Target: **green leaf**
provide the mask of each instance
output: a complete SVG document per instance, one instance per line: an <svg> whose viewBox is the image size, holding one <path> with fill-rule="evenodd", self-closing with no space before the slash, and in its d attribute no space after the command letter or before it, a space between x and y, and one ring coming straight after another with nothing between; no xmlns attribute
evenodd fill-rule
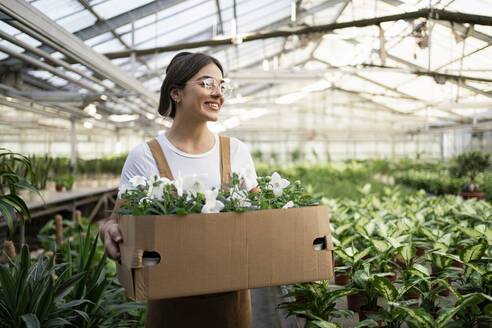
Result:
<svg viewBox="0 0 492 328"><path fill-rule="evenodd" d="M482 242L477 244L466 247L463 251L460 256L461 260L465 263L467 263L481 259L483 255L484 255L487 247L486 243Z"/></svg>
<svg viewBox="0 0 492 328"><path fill-rule="evenodd" d="M371 319L366 319L353 326L351 327L354 328L372 327L377 327L379 326L377 322L375 320Z"/></svg>
<svg viewBox="0 0 492 328"><path fill-rule="evenodd" d="M336 323L328 322L326 321L316 320L314 321L310 321L311 327L322 328L341 328L341 326ZM305 327L308 328L309 326L308 327L307 323Z"/></svg>
<svg viewBox="0 0 492 328"><path fill-rule="evenodd" d="M28 313L21 316L21 318L24 322L26 324L26 328L40 328L41 326L39 321L36 315L32 313Z"/></svg>
<svg viewBox="0 0 492 328"><path fill-rule="evenodd" d="M423 274L425 275L423 276L430 276L430 273L428 269L424 266L420 264L417 263L413 265L413 268L417 270Z"/></svg>
<svg viewBox="0 0 492 328"><path fill-rule="evenodd" d="M484 314L490 317L492 317L492 304L487 304L484 309Z"/></svg>
<svg viewBox="0 0 492 328"><path fill-rule="evenodd" d="M416 253L416 249L409 244L403 246L398 248L398 253L402 256L406 263L410 263L409 262L415 254Z"/></svg>
<svg viewBox="0 0 492 328"><path fill-rule="evenodd" d="M7 225L9 229L9 233L10 239L13 239L15 228L16 215L12 206L2 201L2 198L0 198L0 213L2 214L6 221Z"/></svg>
<svg viewBox="0 0 492 328"><path fill-rule="evenodd" d="M386 242L382 240L378 240L374 239L371 241L375 249L380 252L386 252L389 248L389 244Z"/></svg>
<svg viewBox="0 0 492 328"><path fill-rule="evenodd" d="M434 328L435 322L432 316L428 313L423 310L419 309L416 309L400 305L400 304L392 302L388 302L388 304L400 309L407 313L418 325L418 327L423 328Z"/></svg>
<svg viewBox="0 0 492 328"><path fill-rule="evenodd" d="M459 305L452 308L447 309L438 317L436 321L437 325L436 324L437 328L441 328L445 326L446 323L454 317L456 313L458 313L461 309L466 307L472 303L479 302L484 299L483 298L480 294L470 294L464 296L462 301Z"/></svg>
<svg viewBox="0 0 492 328"><path fill-rule="evenodd" d="M482 234L482 233L474 229L467 228L461 227L459 227L460 230L467 235L472 238L476 240L478 240L481 238Z"/></svg>
<svg viewBox="0 0 492 328"><path fill-rule="evenodd" d="M43 199L40 192L32 185L28 183L24 182L19 182L15 183L15 186L21 188L26 189L36 194L42 198Z"/></svg>
<svg viewBox="0 0 492 328"><path fill-rule="evenodd" d="M372 250L372 247L369 247L359 252L354 255L354 263L355 263L359 262L362 258L369 254Z"/></svg>
<svg viewBox="0 0 492 328"><path fill-rule="evenodd" d="M375 276L373 281L373 285L379 293L389 301L394 301L396 300L398 296L398 292L397 290L391 283L387 278L383 277Z"/></svg>

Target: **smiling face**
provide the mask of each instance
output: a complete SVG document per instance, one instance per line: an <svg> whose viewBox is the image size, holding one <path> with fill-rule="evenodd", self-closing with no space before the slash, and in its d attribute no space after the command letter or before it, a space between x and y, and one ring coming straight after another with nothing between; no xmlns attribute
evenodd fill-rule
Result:
<svg viewBox="0 0 492 328"><path fill-rule="evenodd" d="M223 77L221 71L214 63L211 63L206 65L201 69L191 78L187 81L185 88L180 90L176 89L172 90L171 94L174 98L179 100L177 107L176 115L175 119L183 119L197 121L217 121L220 110L224 102L224 97L222 93L217 90L213 91L206 89L201 82L208 78L213 78L217 81L222 81Z"/></svg>

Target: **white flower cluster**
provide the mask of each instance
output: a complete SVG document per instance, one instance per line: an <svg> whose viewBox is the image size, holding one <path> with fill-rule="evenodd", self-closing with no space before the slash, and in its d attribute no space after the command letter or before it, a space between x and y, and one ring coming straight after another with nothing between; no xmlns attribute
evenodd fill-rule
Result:
<svg viewBox="0 0 492 328"><path fill-rule="evenodd" d="M148 179L142 176L135 176L130 179L131 188L125 187L120 188L119 198L128 190L137 189L146 193L146 197L144 197L140 200L140 204L146 201L155 200L162 200L164 197L166 186L174 186L177 196L182 197L186 192L188 200L200 193L205 196L205 203L200 211L203 213L219 213L226 205L217 199L219 192L217 189L209 189L207 182L207 175L203 174L193 174L193 175L182 177L180 176L172 181L166 178L161 178L155 177ZM231 191L227 201L237 201L240 207L251 207L251 203L248 197L248 192L257 185L254 171L250 169L242 169L238 175L240 183L234 186ZM272 176L267 189L271 189L276 197L281 197L283 190L291 183L287 180L282 178L276 171ZM293 202L289 201L282 208L289 208L294 206Z"/></svg>

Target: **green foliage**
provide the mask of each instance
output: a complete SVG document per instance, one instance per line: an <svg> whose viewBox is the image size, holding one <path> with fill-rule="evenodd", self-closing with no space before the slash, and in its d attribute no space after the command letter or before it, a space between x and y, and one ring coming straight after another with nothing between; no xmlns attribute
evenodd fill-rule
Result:
<svg viewBox="0 0 492 328"><path fill-rule="evenodd" d="M92 232L98 230L97 225L89 225L88 220L83 217L81 226L70 220L64 220L63 234L64 246L57 250L55 242L55 229L53 220L49 221L41 230L38 237L43 243L44 248L52 250L57 254L56 261L68 265L70 270L65 274L69 277L83 273L81 278L64 297L66 302L74 301L80 299L87 299L87 303L77 305L76 309L88 314L86 320L80 320L73 325L77 327L127 327L131 323L138 323L142 325L145 312L145 303L137 303L127 300L124 296L124 290L117 279L116 274L115 261L107 261L104 252L104 247L97 235Z"/></svg>
<svg viewBox="0 0 492 328"><path fill-rule="evenodd" d="M66 188L66 190L71 190L73 185L75 181L75 177L72 175L67 173L63 175L51 178L55 183L56 185L60 185Z"/></svg>
<svg viewBox="0 0 492 328"><path fill-rule="evenodd" d="M28 246L24 245L15 262L10 262L8 266L0 266L0 327L65 327L87 319L87 313L76 309L90 302L82 298L66 302L64 298L84 276L86 272L81 272L75 275L66 274L72 269L67 263L54 265L54 256L47 258L40 256L35 264L31 266L30 256Z"/></svg>
<svg viewBox="0 0 492 328"><path fill-rule="evenodd" d="M464 177L468 177L473 182L475 181L475 177L480 173L485 171L490 165L489 160L491 153L483 154L479 151L472 151L460 155L456 157L455 162L456 162L451 171L453 175L460 178Z"/></svg>
<svg viewBox="0 0 492 328"><path fill-rule="evenodd" d="M278 308L286 310L288 315L303 315L318 322L318 327L323 327L319 322L330 322L333 318L348 317L353 316L353 312L348 310L337 309L336 302L339 298L355 293L356 289L335 289L334 286L330 286L328 281L315 282L302 284L296 284L290 287L291 291L282 296L287 299L294 297L295 301L291 302L289 301L279 304Z"/></svg>
<svg viewBox="0 0 492 328"><path fill-rule="evenodd" d="M4 217L10 232L10 239L12 239L18 219L20 219L21 224L24 224L24 218L30 219L30 213L24 200L18 196L19 189L26 189L39 195L39 191L30 183L28 179L33 180L34 178L31 161L27 157L17 153L14 153L4 148L0 148L0 212ZM20 168L24 168L24 173L20 172Z"/></svg>
<svg viewBox="0 0 492 328"><path fill-rule="evenodd" d="M291 181L300 180L305 185L307 190L313 193L313 197L318 197L359 200L363 195L357 188L361 188L368 184L371 184L371 193L377 195L384 195L387 185L372 178L373 172L369 166L361 164L352 161L347 163L336 163L328 162L312 164L278 164L270 165L263 163L256 163L256 170L259 176L267 175L274 171L278 172L281 176ZM408 188L400 188L399 192L407 194L415 192Z"/></svg>
<svg viewBox="0 0 492 328"><path fill-rule="evenodd" d="M204 191L182 190L182 185L195 178L191 176L173 181L163 181L156 177L149 181L143 177L133 177L141 181L132 188L127 190L121 196L125 201L116 213L135 215L156 215L177 214L181 215L195 213L239 212L259 210L309 206L318 204L319 199L314 199L306 190L298 180L292 184L275 173L270 176L257 178L259 191L249 192L244 188L245 178L233 173L232 184L224 186L229 190L208 190ZM209 204L219 204L221 206L211 211L205 210ZM201 183L197 180L192 182L192 186ZM209 199L208 193L213 196ZM286 184L277 187L281 183Z"/></svg>

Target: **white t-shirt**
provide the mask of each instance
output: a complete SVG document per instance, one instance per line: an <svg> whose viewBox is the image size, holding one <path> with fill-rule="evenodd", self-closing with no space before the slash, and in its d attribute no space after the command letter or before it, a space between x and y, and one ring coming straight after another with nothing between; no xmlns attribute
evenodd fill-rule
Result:
<svg viewBox="0 0 492 328"><path fill-rule="evenodd" d="M210 188L214 187L218 189L221 185L220 164L220 157L219 136L215 134L215 143L212 149L205 153L199 154L188 154L178 149L169 141L163 132L157 138L166 158L174 178L189 176L194 174L207 175L207 187ZM155 175L159 176L159 173L156 162L147 143L142 143L133 149L129 154L126 160L122 171L119 189L131 187L130 179L135 176L143 176L149 179ZM248 191L257 186L256 179L256 174L253 161L246 145L237 139L230 137L231 173L235 172L239 174L246 172L250 178L246 184Z"/></svg>

